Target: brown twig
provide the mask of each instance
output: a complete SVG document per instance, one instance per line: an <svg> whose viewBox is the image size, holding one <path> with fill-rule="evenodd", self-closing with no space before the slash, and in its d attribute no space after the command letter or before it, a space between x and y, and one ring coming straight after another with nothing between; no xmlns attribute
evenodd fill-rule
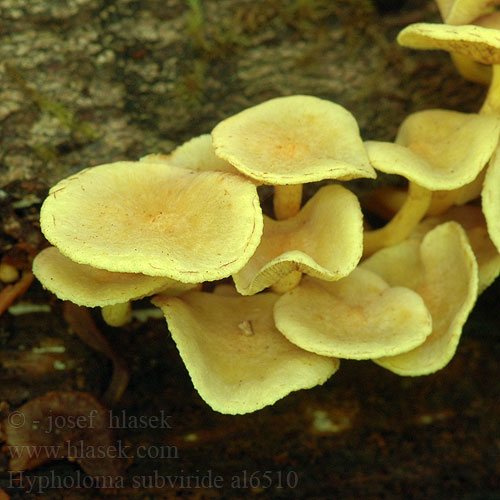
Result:
<svg viewBox="0 0 500 500"><path fill-rule="evenodd" d="M34 277L31 271L25 271L22 275L21 279L14 284L8 285L0 291L0 315L2 315L14 301L24 295L29 288L34 278Z"/></svg>
<svg viewBox="0 0 500 500"><path fill-rule="evenodd" d="M116 354L109 342L98 329L87 308L78 306L70 302L64 302L64 317L74 332L88 345L97 351L107 356L113 363L114 370L111 381L106 391L101 398L101 401L108 406L112 407L119 401L125 390L128 384L130 376L128 368L123 358Z"/></svg>

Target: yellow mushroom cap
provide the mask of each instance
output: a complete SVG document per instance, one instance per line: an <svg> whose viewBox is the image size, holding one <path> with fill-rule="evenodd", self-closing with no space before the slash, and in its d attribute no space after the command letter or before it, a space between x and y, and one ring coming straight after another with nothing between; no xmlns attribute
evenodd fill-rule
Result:
<svg viewBox="0 0 500 500"><path fill-rule="evenodd" d="M477 266L475 258L464 229L457 222L449 222L438 226L426 234L421 243L417 238L407 240L397 245L381 250L363 262L361 266L376 273L392 286L403 286L415 290L423 299L432 317L433 331L426 339L423 344L408 352L394 356L382 357L373 361L397 374L414 376L432 373L444 367L452 358L456 350L464 324L477 299L478 285Z"/></svg>
<svg viewBox="0 0 500 500"><path fill-rule="evenodd" d="M216 156L214 150L212 143L212 139L210 134L206 134L193 138L179 146L170 155L158 154L150 154L140 159L140 161L166 163L176 166L190 169L198 171L218 171L239 174L239 171L234 168L231 164Z"/></svg>
<svg viewBox="0 0 500 500"><path fill-rule="evenodd" d="M399 129L395 144L386 142L368 141L366 147L371 163L376 169L387 173L398 174L432 191L455 189L474 181L491 157L498 143L500 136L500 117L489 115L468 114L444 110L427 110L415 113L406 118Z"/></svg>
<svg viewBox="0 0 500 500"><path fill-rule="evenodd" d="M275 402L293 391L324 383L338 368L339 360L322 357L302 350L285 339L275 328L272 313L273 307L279 296L270 292L250 297L235 297L196 292L189 292L178 298L155 297L152 302L163 310L171 333L196 389L204 400L216 411L229 414L241 414L255 411Z"/></svg>
<svg viewBox="0 0 500 500"><path fill-rule="evenodd" d="M272 285L293 271L298 271L326 280L336 280L350 273L356 266L362 256L363 238L362 213L356 196L348 190L338 185L330 185L322 188L313 196L297 215L286 220L276 221L264 216L264 230L260 245L249 261L233 278L237 289L242 295L252 295Z"/></svg>
<svg viewBox="0 0 500 500"><path fill-rule="evenodd" d="M417 23L408 26L399 33L397 40L399 44L415 49L441 49L453 53L457 53L484 64L500 64L500 33L495 29L471 25L459 26L453 26L442 24Z"/></svg>
<svg viewBox="0 0 500 500"><path fill-rule="evenodd" d="M421 297L416 293L406 288L396 287L391 288L385 281L374 273L362 268L356 268L350 275L336 282L328 282L306 277L299 286L284 294L277 302L274 309L276 326L284 334L286 338L303 349L325 356L333 356L341 358L366 359L405 352L423 343L432 330L432 323L430 315Z"/></svg>
<svg viewBox="0 0 500 500"><path fill-rule="evenodd" d="M112 305L138 299L161 292L174 294L189 290L195 285L178 282L165 277L150 276L132 273L117 273L91 267L87 265L78 264L61 254L57 248L49 247L38 254L33 261L33 272L42 285L62 300L68 300L78 305L91 307Z"/></svg>
<svg viewBox="0 0 500 500"><path fill-rule="evenodd" d="M240 176L219 172L198 172L164 164L140 162L119 162L86 169L60 182L52 188L41 209L41 228L47 239L65 255L75 262L115 272L141 273L152 276L164 276L187 283L193 283L224 278L237 271L246 263L257 247L262 233L262 214L255 185Z"/></svg>
<svg viewBox="0 0 500 500"><path fill-rule="evenodd" d="M244 174L263 183L276 185L289 184L298 184L326 179L350 179L362 177L375 178L376 174L371 167L359 134L359 129L355 119L346 109L334 103L311 96L298 95L272 99L256 106L247 109L220 122L212 132L213 143L216 155L232 164L237 169Z"/></svg>
<svg viewBox="0 0 500 500"><path fill-rule="evenodd" d="M500 275L500 254L488 235L485 218L480 208L473 205L466 205L451 208L444 213L438 216L425 219L416 229L412 236L422 238L433 228L445 222L452 221L456 221L465 229L468 239L477 261L478 269L478 294L480 294Z"/></svg>
<svg viewBox="0 0 500 500"><path fill-rule="evenodd" d="M500 146L492 157L484 181L484 185L482 193L482 207L486 219L488 231L491 239L500 253Z"/></svg>
<svg viewBox="0 0 500 500"><path fill-rule="evenodd" d="M446 24L459 25L470 24L480 16L486 13L491 9L492 5L500 3L498 0L438 0L436 1L442 17Z"/></svg>

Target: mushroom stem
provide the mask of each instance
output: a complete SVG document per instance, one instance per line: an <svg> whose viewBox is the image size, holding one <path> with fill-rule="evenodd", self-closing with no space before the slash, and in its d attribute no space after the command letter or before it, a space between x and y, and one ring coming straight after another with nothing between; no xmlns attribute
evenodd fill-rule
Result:
<svg viewBox="0 0 500 500"><path fill-rule="evenodd" d="M492 77L489 89L482 107L481 106L480 112L481 114L496 115L500 115L500 65L496 64L493 67Z"/></svg>
<svg viewBox="0 0 500 500"><path fill-rule="evenodd" d="M434 216L439 215L443 213L449 208L454 205L456 200L460 193L461 188L457 188L457 189L445 191L442 190L438 191L434 191L432 194L431 202L426 215L430 216Z"/></svg>
<svg viewBox="0 0 500 500"><path fill-rule="evenodd" d="M283 294L288 291L291 290L297 286L301 280L302 274L300 271L293 271L286 275L279 280L271 286L272 291L276 293Z"/></svg>
<svg viewBox="0 0 500 500"><path fill-rule="evenodd" d="M372 254L378 250L387 246L393 245L402 241L406 238L425 215L431 202L432 192L427 189L422 187L415 183L410 182L406 201L392 219L382 228L364 233L364 242L363 255L367 256Z"/></svg>
<svg viewBox="0 0 500 500"><path fill-rule="evenodd" d="M302 201L303 187L302 183L292 185L275 185L273 202L275 215L276 219L281 220L287 219L296 215L300 210ZM282 294L296 287L300 281L303 274L299 271L293 271L283 277L271 287L272 291Z"/></svg>
<svg viewBox="0 0 500 500"><path fill-rule="evenodd" d="M470 81L484 85L490 85L492 73L490 66L484 65L481 64L468 57L461 54L452 52L450 54L453 62L459 73L466 79Z"/></svg>
<svg viewBox="0 0 500 500"><path fill-rule="evenodd" d="M298 213L300 209L302 201L302 194L303 188L302 184L296 184L292 185L274 185L274 196L273 201L275 217L279 220L283 220L292 217Z"/></svg>
<svg viewBox="0 0 500 500"><path fill-rule="evenodd" d="M128 302L105 306L101 307L101 311L103 319L109 326L120 327L131 321L131 303L129 300Z"/></svg>

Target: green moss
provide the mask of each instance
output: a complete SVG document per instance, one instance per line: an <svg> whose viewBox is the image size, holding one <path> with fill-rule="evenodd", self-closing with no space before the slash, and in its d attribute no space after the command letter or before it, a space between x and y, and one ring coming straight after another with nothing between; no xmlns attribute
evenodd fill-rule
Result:
<svg viewBox="0 0 500 500"><path fill-rule="evenodd" d="M245 47L249 45L249 40L242 32L238 23L234 23L233 20L226 20L222 19L218 24L211 24L209 28L205 20L202 4L200 0L187 0L189 8L186 19L186 32L191 41L193 48L198 51L203 59L212 60L226 56L234 52L241 47Z"/></svg>
<svg viewBox="0 0 500 500"><path fill-rule="evenodd" d="M22 90L26 97L35 103L42 112L46 112L53 116L62 124L68 127L72 133L78 133L88 140L94 140L99 137L97 130L89 123L76 119L72 111L62 104L47 97L36 90L28 86L26 80L17 67L11 64L7 63L5 67L6 72L10 79Z"/></svg>
<svg viewBox="0 0 500 500"><path fill-rule="evenodd" d="M198 50L206 50L208 46L208 42L206 36L206 31L204 17L200 0L187 0L189 9L186 18L186 32L192 43Z"/></svg>
<svg viewBox="0 0 500 500"><path fill-rule="evenodd" d="M51 162L56 162L58 154L57 155L57 150L54 146L43 144L45 145L37 145L32 148L35 155L46 163Z"/></svg>
<svg viewBox="0 0 500 500"><path fill-rule="evenodd" d="M208 66L207 62L200 60L194 60L192 65L181 77L178 81L174 91L175 96L183 101L190 109L194 110L201 107L205 99L206 77Z"/></svg>

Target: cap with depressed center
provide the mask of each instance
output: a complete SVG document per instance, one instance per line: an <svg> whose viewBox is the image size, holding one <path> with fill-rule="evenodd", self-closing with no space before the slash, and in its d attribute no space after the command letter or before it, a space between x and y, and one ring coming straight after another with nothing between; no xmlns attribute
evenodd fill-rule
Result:
<svg viewBox="0 0 500 500"><path fill-rule="evenodd" d="M472 182L486 165L495 150L500 138L500 117L487 115L470 114L438 109L418 112L407 117L399 128L395 143L367 141L366 146L371 163L378 170L388 173L401 175L423 187L433 191L455 189Z"/></svg>
<svg viewBox="0 0 500 500"><path fill-rule="evenodd" d="M346 109L332 102L310 96L296 95L272 99L245 110L220 122L212 131L213 143L216 155L230 163L242 173L259 182L277 186L275 198L275 212L278 219L284 219L296 214L301 206L301 184L328 179L351 179L363 177L374 178L376 174L370 165L360 135L356 120Z"/></svg>
<svg viewBox="0 0 500 500"><path fill-rule="evenodd" d="M368 161L355 119L346 109L332 102L310 96L297 95L272 99L256 106L247 109L220 122L212 131L213 143L216 155L226 160L247 176L267 184L297 184L328 179L350 179L362 177L374 178L375 174Z"/></svg>
<svg viewBox="0 0 500 500"><path fill-rule="evenodd" d="M242 295L252 295L274 284L294 271L299 271L306 274L330 281L339 279L348 274L355 268L361 257L363 241L362 214L356 195L339 185L324 186L315 194L296 216L279 222L264 216L264 230L260 245L249 261L233 278L237 289Z"/></svg>
<svg viewBox="0 0 500 500"><path fill-rule="evenodd" d="M199 172L160 163L134 162L120 162L86 169L62 181L53 187L41 210L41 228L47 239L65 255L75 262L114 272L140 273L151 276L162 276L188 283L194 283L226 277L238 271L248 260L256 249L262 234L262 215L255 184L237 175L215 171Z"/></svg>
<svg viewBox="0 0 500 500"><path fill-rule="evenodd" d="M444 367L452 358L455 353L462 331L463 326L476 301L478 290L477 263L473 252L463 228L454 221L440 225L428 232L421 242L415 238L381 250L362 263L361 267L376 273L392 286L403 286L415 290L423 299L432 317L433 330L423 344L408 352L394 356L379 358L374 361L397 374L414 376L432 373Z"/></svg>
<svg viewBox="0 0 500 500"><path fill-rule="evenodd" d="M386 173L402 175L410 181L408 199L398 213L386 227L365 234L365 255L369 255L380 248L403 241L427 211L442 211L455 202L460 193L452 191L473 183L485 166L496 148L500 135L500 117L474 114L468 114L442 110L427 110L410 115L400 127L395 143L368 141L366 146L371 163L376 169ZM435 196L431 199L431 192L449 190L449 195L441 193L439 199Z"/></svg>
<svg viewBox="0 0 500 500"><path fill-rule="evenodd" d="M338 360L324 357L302 350L284 338L275 327L272 313L274 305L279 296L269 292L249 297L237 297L197 292L189 292L178 298L156 297L152 302L163 310L170 330L195 387L201 396L214 410L228 414L240 414L252 412L274 403L291 392L324 383L339 367Z"/></svg>
<svg viewBox="0 0 500 500"><path fill-rule="evenodd" d="M322 355L341 358L366 359L405 352L423 343L432 330L432 323L430 315L421 297L413 291L402 287L392 288L374 273L362 268L357 268L345 278L335 282L328 282L306 277L299 286L283 295L276 304L274 310L276 325L286 338L303 349Z"/></svg>

